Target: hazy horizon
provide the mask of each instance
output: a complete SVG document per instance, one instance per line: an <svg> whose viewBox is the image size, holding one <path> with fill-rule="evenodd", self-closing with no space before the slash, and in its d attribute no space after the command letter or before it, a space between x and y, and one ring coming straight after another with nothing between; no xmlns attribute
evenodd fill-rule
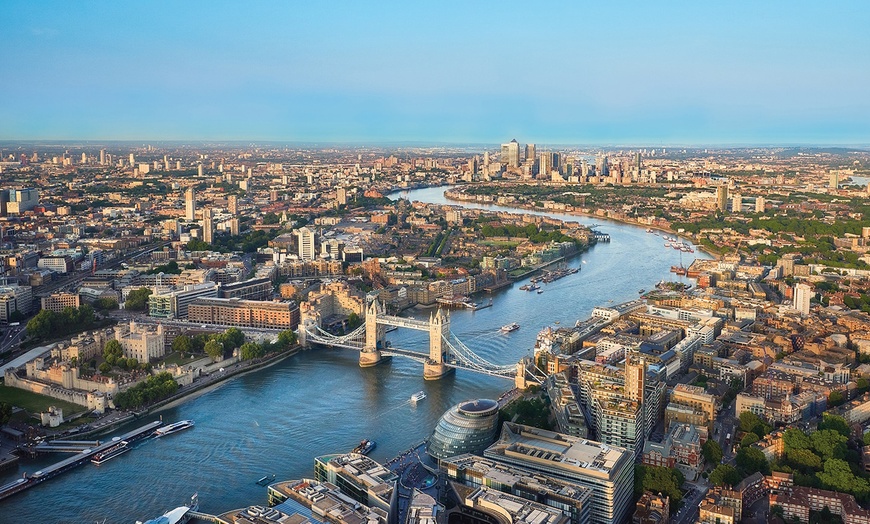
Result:
<svg viewBox="0 0 870 524"><path fill-rule="evenodd" d="M514 138L525 143L626 147L866 147L870 142L870 52L870 32L866 31L870 5L859 1L828 5L806 2L735 2L719 5L676 2L665 4L595 4L555 3L542 7L519 2L479 3L441 2L433 5L333 3L261 3L243 5L207 2L93 3L11 1L0 25L5 71L0 80L0 139L22 141L176 141L359 144L498 144Z"/></svg>

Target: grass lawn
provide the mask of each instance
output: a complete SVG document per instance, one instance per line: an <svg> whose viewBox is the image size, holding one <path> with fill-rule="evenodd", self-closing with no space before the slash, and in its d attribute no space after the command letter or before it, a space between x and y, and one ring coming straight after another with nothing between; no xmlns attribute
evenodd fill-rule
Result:
<svg viewBox="0 0 870 524"><path fill-rule="evenodd" d="M65 417L75 413L86 411L86 407L50 397L15 388L10 387L0 384L0 401L9 403L15 406L22 408L33 414L37 414L47 410L49 406L55 406L62 409Z"/></svg>
<svg viewBox="0 0 870 524"><path fill-rule="evenodd" d="M81 417L69 422L66 422L51 430L55 431L60 432L93 422L97 419L86 415L85 417ZM66 411L63 412L66 414Z"/></svg>
<svg viewBox="0 0 870 524"><path fill-rule="evenodd" d="M165 357L163 361L167 366L175 364L180 365L185 365L204 357L204 355L197 355L191 356L188 352L186 358L182 358L180 353L174 352L169 354Z"/></svg>

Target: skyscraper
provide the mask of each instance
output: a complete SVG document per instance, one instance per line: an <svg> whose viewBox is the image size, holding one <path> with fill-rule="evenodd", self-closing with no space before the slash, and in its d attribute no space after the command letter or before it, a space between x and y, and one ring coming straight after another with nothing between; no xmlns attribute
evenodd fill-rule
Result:
<svg viewBox="0 0 870 524"><path fill-rule="evenodd" d="M129 156L129 162L132 167L135 163L135 158L134 153L130 153Z"/></svg>
<svg viewBox="0 0 870 524"><path fill-rule="evenodd" d="M727 183L723 183L717 187L716 193L717 199L717 208L719 211L724 213L727 212L728 192L728 188Z"/></svg>
<svg viewBox="0 0 870 524"><path fill-rule="evenodd" d="M803 316L808 316L810 309L810 300L813 293L813 287L803 283L797 283L793 289L793 307Z"/></svg>
<svg viewBox="0 0 870 524"><path fill-rule="evenodd" d="M298 239L298 254L300 259L305 261L314 260L316 254L315 245L315 235L314 231L306 227L302 227L296 232Z"/></svg>
<svg viewBox="0 0 870 524"><path fill-rule="evenodd" d="M100 152L100 165L105 165L106 161L106 153L105 149L101 149Z"/></svg>
<svg viewBox="0 0 870 524"><path fill-rule="evenodd" d="M547 152L543 152L540 156L539 163L539 178L544 179L549 179L552 168L552 164L551 162L552 158L551 154Z"/></svg>
<svg viewBox="0 0 870 524"><path fill-rule="evenodd" d="M515 138L512 141L506 144L502 144L500 161L507 164L510 167L518 167L520 158L519 145Z"/></svg>
<svg viewBox="0 0 870 524"><path fill-rule="evenodd" d="M209 244L213 243L214 227L214 222L212 218L212 209L207 207L202 209L202 221L203 241Z"/></svg>
<svg viewBox="0 0 870 524"><path fill-rule="evenodd" d="M535 144L527 144L525 147L525 160L528 162L534 162L536 158L536 148Z"/></svg>
<svg viewBox="0 0 870 524"><path fill-rule="evenodd" d="M228 212L234 216L238 214L238 199L237 195L228 195Z"/></svg>
<svg viewBox="0 0 870 524"><path fill-rule="evenodd" d="M829 185L830 189L838 189L839 183L839 170L832 170L829 174Z"/></svg>
<svg viewBox="0 0 870 524"><path fill-rule="evenodd" d="M195 213L196 209L195 194L194 189L191 187L186 190L185 196L185 216L186 220L191 221L195 220Z"/></svg>

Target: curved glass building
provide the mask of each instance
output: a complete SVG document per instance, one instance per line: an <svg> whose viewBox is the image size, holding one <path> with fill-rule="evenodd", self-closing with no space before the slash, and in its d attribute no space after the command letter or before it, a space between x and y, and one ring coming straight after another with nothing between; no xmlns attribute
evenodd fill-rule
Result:
<svg viewBox="0 0 870 524"><path fill-rule="evenodd" d="M498 430L498 402L490 399L476 399L462 402L452 407L442 415L429 441L427 450L430 456L439 460L466 453L482 454L485 449L495 440Z"/></svg>

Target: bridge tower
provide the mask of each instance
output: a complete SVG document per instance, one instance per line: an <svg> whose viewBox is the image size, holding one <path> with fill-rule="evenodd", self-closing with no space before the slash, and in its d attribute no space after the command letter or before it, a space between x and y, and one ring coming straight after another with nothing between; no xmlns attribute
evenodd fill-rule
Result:
<svg viewBox="0 0 870 524"><path fill-rule="evenodd" d="M380 363L382 359L381 349L384 347L385 333L385 327L378 324L378 316L384 314L383 305L377 300L373 300L368 306L366 311L365 326L366 341L364 347L360 353L359 362L360 367L371 367Z"/></svg>
<svg viewBox="0 0 870 524"><path fill-rule="evenodd" d="M430 347L429 356L424 363L424 380L436 380L455 370L446 365L447 357L447 347L443 340L450 337L450 323L449 314L445 312L439 307L436 313L430 315L429 326L429 343Z"/></svg>

